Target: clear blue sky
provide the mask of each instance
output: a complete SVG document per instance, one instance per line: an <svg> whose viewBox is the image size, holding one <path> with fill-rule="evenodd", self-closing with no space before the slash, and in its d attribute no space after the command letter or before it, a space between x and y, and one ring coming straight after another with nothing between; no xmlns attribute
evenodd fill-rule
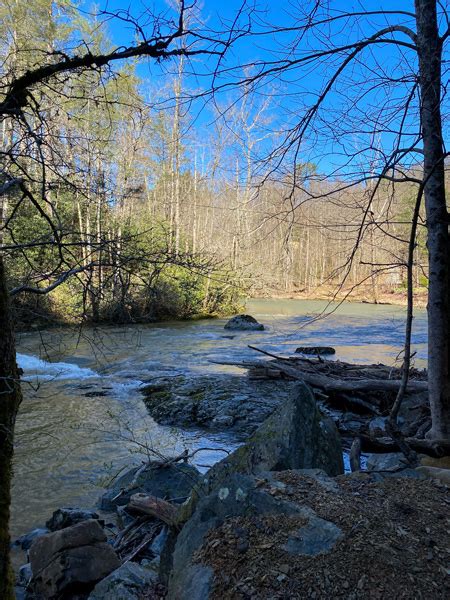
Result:
<svg viewBox="0 0 450 600"><path fill-rule="evenodd" d="M357 168L375 168L370 163L384 146L388 151L395 139L394 131L398 126L399 118L390 115L400 114L412 84L407 75L416 69L416 61L413 51L385 44L365 50L351 66L347 67L332 90L323 106L324 119L318 122L315 131L302 146L302 160L317 163L322 171L338 167L347 175ZM273 102L270 109L271 127L277 130L287 130L295 125L308 107L315 102L327 79L336 69L339 63L334 59L285 71L281 76L264 79L256 91L260 104L268 93L273 95ZM296 58L314 49L338 45L363 38L393 22L414 26L408 16L377 15L347 22L339 21L323 30L323 39L307 34L295 51ZM279 58L296 36L290 32L285 34L248 36L240 40L232 49L223 66L229 67ZM309 2L298 0L262 1L257 3L254 31L258 33L264 29L263 21L282 27L291 26L299 21ZM128 11L147 28L152 21L148 16L147 7L151 7L153 13L170 10L165 0L145 1L101 0L96 6L97 10L105 9L111 12ZM383 10L413 11L414 0L363 0L330 0L329 5L336 16L341 11L364 11ZM201 13L207 27L220 30L223 21L229 24L242 4L242 0L204 0ZM111 19L108 23L109 34L113 43L119 45L130 45L136 32L133 26L122 21ZM192 89L208 86L209 78L201 76L209 72L211 64L199 59L191 64L200 77L186 76L186 85ZM151 86L160 85L161 69L153 60L142 62L138 68L140 77ZM206 127L212 114L197 107L191 108L198 127ZM406 140L417 124L417 115L405 123ZM406 80L395 85L382 84L383 75ZM223 76L221 83L231 81L230 76ZM348 152L355 153L348 165ZM234 76L242 74L242 70L236 70ZM354 118L353 122L347 118L350 113ZM374 150L365 150L371 144ZM358 99L357 108L353 103Z"/></svg>

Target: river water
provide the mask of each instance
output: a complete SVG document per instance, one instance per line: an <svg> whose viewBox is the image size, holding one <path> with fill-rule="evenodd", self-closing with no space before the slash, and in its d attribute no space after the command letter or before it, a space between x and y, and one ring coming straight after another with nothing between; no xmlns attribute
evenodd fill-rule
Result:
<svg viewBox="0 0 450 600"><path fill-rule="evenodd" d="M139 393L141 382L163 374L219 372L240 372L234 367L225 367L210 362L240 360L257 356L247 346L252 344L270 351L289 355L300 345L330 345L336 348L336 359L357 362L379 362L393 364L401 348L404 329L404 309L400 307L346 303L324 319L317 317L326 305L319 301L273 300L252 300L245 309L267 327L263 332L230 332L223 329L225 320L207 320L131 326L52 330L18 335L18 361L24 372L23 380L24 398L17 421L12 512L12 533L14 537L43 524L55 509L62 506L88 507L93 505L111 477L120 470L141 461L149 446L168 456L185 448L209 447L196 455L197 464L204 468L223 457L222 448L233 449L239 442L230 435L175 430L157 425L147 414ZM413 336L416 366L423 367L426 363L426 315L424 311L416 314Z"/></svg>

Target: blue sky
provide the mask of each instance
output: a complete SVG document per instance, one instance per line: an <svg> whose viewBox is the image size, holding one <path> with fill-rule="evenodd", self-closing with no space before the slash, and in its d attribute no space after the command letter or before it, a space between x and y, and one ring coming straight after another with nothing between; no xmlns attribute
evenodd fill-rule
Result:
<svg viewBox="0 0 450 600"><path fill-rule="evenodd" d="M386 44L364 50L355 62L344 70L337 84L333 86L323 106L319 119L304 140L298 150L302 156L300 162L315 162L321 171L338 169L345 177L358 170L370 170L376 168L393 145L402 110L413 82L407 76L416 70L416 58L410 50ZM338 63L334 57L285 71L280 76L263 79L255 90L255 112L269 94L272 99L263 133L277 132L278 137L296 125L307 110L316 100L326 81L336 70ZM347 22L339 21L323 29L321 36L306 35L295 51L296 58L317 49L344 44L367 36L391 23L414 25L408 16L377 15ZM244 37L230 51L223 66L232 67L280 58L295 38L293 33L267 34ZM297 23L309 2L279 0L258 2L253 32L261 34L267 22L282 27ZM342 11L371 11L379 9L413 11L414 0L381 1L331 0L328 5L335 15ZM213 29L221 29L221 22L230 23L242 3L242 0L204 0L201 12L206 25ZM131 14L145 24L147 6L154 12L168 11L168 3L162 0L152 2L112 0L102 1L95 8L112 12L129 10ZM143 82L143 89L150 90L162 86L165 80L159 66L151 60L140 62L137 71ZM198 91L201 87L208 88L211 63L197 58L191 65L197 76L186 74L185 88ZM112 44L125 45L132 43L135 32L132 26L122 21L112 19L107 23ZM198 128L208 127L212 120L212 112L196 104L191 107L191 118ZM415 112L405 123L405 143L409 142L418 122ZM221 83L227 83L243 75L242 68L222 76ZM218 97L222 106L236 98L240 92L236 90ZM383 83L384 74L390 78L405 78L394 85ZM269 150L268 134L260 149L262 154ZM293 152L285 161L287 174L291 168L288 164ZM162 65L166 70L171 68L170 63ZM399 33L400 39L408 39Z"/></svg>

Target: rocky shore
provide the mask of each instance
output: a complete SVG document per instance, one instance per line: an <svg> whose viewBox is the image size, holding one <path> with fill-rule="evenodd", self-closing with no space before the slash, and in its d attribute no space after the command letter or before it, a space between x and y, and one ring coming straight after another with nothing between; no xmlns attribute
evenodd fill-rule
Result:
<svg viewBox="0 0 450 600"><path fill-rule="evenodd" d="M221 378L176 379L152 381L145 390L150 410L162 420L179 424L234 430L245 436L245 443L202 476L189 462L188 454L151 461L124 473L100 499L96 510L62 509L56 512L43 528L17 541L30 560L20 571L16 598L31 600L139 600L163 598L178 600L300 598L347 598L353 600L379 598L448 598L449 592L450 505L448 465L442 461L413 470L402 464L400 454L369 459L370 472L344 475L341 438L333 420L321 412L309 387L293 382L252 381L228 376Z"/></svg>
<svg viewBox="0 0 450 600"><path fill-rule="evenodd" d="M151 416L160 424L186 428L192 428L216 431L225 431L242 439L251 434L288 398L297 383L289 379L251 378L247 376L230 374L222 375L215 374L206 376L180 376L156 378L143 384L141 391L146 406ZM369 440L387 436L386 427L389 404L385 394L380 394L380 409L364 400L362 394L352 398L347 394L344 398L335 394L325 395L322 390L315 389L316 400L322 412L332 418L342 437L344 446L349 448L355 436L363 436ZM420 426L423 436L430 421L425 393L416 393L406 396L399 414L399 423L406 432L415 433ZM396 395L391 393L391 400Z"/></svg>
<svg viewBox="0 0 450 600"><path fill-rule="evenodd" d="M287 381L283 382L251 380L244 376L227 374L221 375L216 374L207 376L180 376L155 378L150 382L144 383L141 389L145 403L152 417L160 424L187 427L232 431L239 434L253 433L260 424L283 402L287 399L295 383Z"/></svg>

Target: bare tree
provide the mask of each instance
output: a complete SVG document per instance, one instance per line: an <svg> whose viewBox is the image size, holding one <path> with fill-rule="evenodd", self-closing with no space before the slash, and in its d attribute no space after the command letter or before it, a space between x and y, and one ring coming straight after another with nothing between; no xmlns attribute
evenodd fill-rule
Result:
<svg viewBox="0 0 450 600"><path fill-rule="evenodd" d="M443 53L450 34L450 17L446 5L435 0L415 0L415 10L387 9L351 11L317 0L304 5L291 3L291 24L260 23L253 33L261 38L272 36L276 50L249 65L239 65L239 71L228 68L217 74L214 91L216 95L239 85L243 93L262 93L268 82L283 80L289 92L282 113L285 119L283 139L266 158L272 168L264 181L283 179L291 172L285 196L290 212L299 209L294 197L301 191L317 206L329 195L321 190L312 190L297 175L297 167L307 155L322 165L323 179L328 175L337 183L332 193L349 191L370 183L361 210L353 247L341 270L341 285L350 277L363 245L374 224L374 203L384 183L422 187L424 192L429 267L428 334L429 396L432 418L432 428L428 435L435 440L450 438L450 255L448 225L450 219L445 198L445 146L441 115L443 103L442 82ZM230 71L239 79L239 84L232 80ZM361 168L361 162L367 162L367 168ZM375 154L376 160L368 164Z"/></svg>
<svg viewBox="0 0 450 600"><path fill-rule="evenodd" d="M193 8L181 0L177 5L177 15L169 10L163 15L146 16L146 27L126 11L101 15L106 19L116 18L134 27L138 41L127 47L120 47L104 52L88 40L73 49L55 49L51 46L35 52L28 68L15 70L13 63L0 84L0 115L5 131L14 131L7 139L1 154L0 193L2 200L2 229L9 226L19 206L27 202L34 208L50 229L51 235L44 243L53 247L60 256L59 267L45 277L46 285L27 285L15 290L44 294L54 289L69 278L84 272L97 273L97 277L102 277L102 263L96 257L85 255L82 264L71 265L63 254L63 236L51 195L50 179L66 181L66 165L54 158L58 155L58 146L50 131L51 127L50 112L57 104L77 94L76 83L86 74L97 73L101 85L113 75L112 65L135 58L147 57L159 63L178 56L188 59L194 56L213 57L216 61L221 59L228 48L248 27L243 8L228 33L189 29L185 24L188 11ZM15 357L15 348L6 278L3 262L4 247L0 259L0 316L2 331L0 342L0 587L0 597L9 600L14 597L9 557L9 514L11 467L15 418L21 401L19 378ZM94 232L85 232L89 244L95 244L97 253L105 242L102 230L98 229ZM98 228L102 219L97 218Z"/></svg>

